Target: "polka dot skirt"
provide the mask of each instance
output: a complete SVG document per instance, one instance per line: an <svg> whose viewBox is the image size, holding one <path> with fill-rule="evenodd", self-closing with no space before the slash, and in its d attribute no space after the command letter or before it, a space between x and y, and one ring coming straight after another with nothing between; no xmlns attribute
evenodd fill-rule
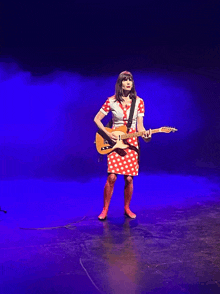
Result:
<svg viewBox="0 0 220 294"><path fill-rule="evenodd" d="M129 148L122 150L116 150L107 155L108 167L108 173L113 173L117 174L126 175L137 176L138 174L139 169L138 158L138 143L137 138L130 138L126 140L129 145ZM129 133L134 133L135 131L134 129L130 129Z"/></svg>

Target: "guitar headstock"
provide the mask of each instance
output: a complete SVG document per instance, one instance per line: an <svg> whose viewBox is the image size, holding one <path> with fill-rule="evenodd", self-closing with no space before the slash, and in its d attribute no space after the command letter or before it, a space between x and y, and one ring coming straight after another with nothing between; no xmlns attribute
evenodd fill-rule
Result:
<svg viewBox="0 0 220 294"><path fill-rule="evenodd" d="M158 130L160 130L160 132L168 133L172 132L176 132L178 130L176 128L166 127L162 127Z"/></svg>

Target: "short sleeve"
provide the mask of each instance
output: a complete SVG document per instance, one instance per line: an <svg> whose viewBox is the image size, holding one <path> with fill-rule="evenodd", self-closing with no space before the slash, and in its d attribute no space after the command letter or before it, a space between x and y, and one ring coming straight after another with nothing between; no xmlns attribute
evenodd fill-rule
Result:
<svg viewBox="0 0 220 294"><path fill-rule="evenodd" d="M143 98L142 100L141 98L138 106L138 118L140 116L144 116L145 109L144 104Z"/></svg>
<svg viewBox="0 0 220 294"><path fill-rule="evenodd" d="M110 104L109 97L103 105L101 109L100 110L103 114L107 115L109 113L110 109Z"/></svg>

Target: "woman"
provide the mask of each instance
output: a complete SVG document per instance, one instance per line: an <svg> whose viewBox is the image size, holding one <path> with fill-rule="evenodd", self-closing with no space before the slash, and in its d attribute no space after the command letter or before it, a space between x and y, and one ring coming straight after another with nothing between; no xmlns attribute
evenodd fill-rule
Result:
<svg viewBox="0 0 220 294"><path fill-rule="evenodd" d="M101 121L111 110L112 113L113 129L123 125L127 125L131 107L132 99L136 99L132 123L129 133L133 133L136 132L136 125L138 132L144 132L143 137L145 141L149 141L151 138L151 131L146 131L143 124L144 108L144 103L142 99L137 96L134 83L133 77L131 73L127 71L123 71L118 77L115 88L115 96L109 97L95 117L94 120L99 129L105 132L108 137L113 141L117 140L116 135L107 131ZM114 187L115 182L118 174L124 175L125 182L124 197L125 197L124 202L125 215L133 219L137 217L130 209L130 202L132 197L133 187L133 176L137 176L139 168L138 159L138 142L136 137L128 139L127 140L129 147L122 152L117 149L109 154L108 155L108 175L104 190L104 206L102 211L98 218L102 220L106 219L110 202Z"/></svg>

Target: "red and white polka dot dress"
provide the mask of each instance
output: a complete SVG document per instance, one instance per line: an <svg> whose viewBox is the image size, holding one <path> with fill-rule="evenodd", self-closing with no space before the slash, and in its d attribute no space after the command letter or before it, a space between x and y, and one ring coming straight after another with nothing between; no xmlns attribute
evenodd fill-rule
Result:
<svg viewBox="0 0 220 294"><path fill-rule="evenodd" d="M138 156L138 142L136 137L131 138L127 139L127 143L129 144L129 148L122 150L116 150L108 154L107 158L108 164L108 168L107 172L117 174L124 175L137 176L139 171ZM103 114L107 115L111 110L113 121L113 129L123 125L127 125L130 112L131 105L127 107L123 107L118 101L116 101L114 95L113 97L108 98L100 110ZM137 96L135 106L132 124L129 133L133 133L136 132L136 125L138 116L144 116L144 104L143 100Z"/></svg>

